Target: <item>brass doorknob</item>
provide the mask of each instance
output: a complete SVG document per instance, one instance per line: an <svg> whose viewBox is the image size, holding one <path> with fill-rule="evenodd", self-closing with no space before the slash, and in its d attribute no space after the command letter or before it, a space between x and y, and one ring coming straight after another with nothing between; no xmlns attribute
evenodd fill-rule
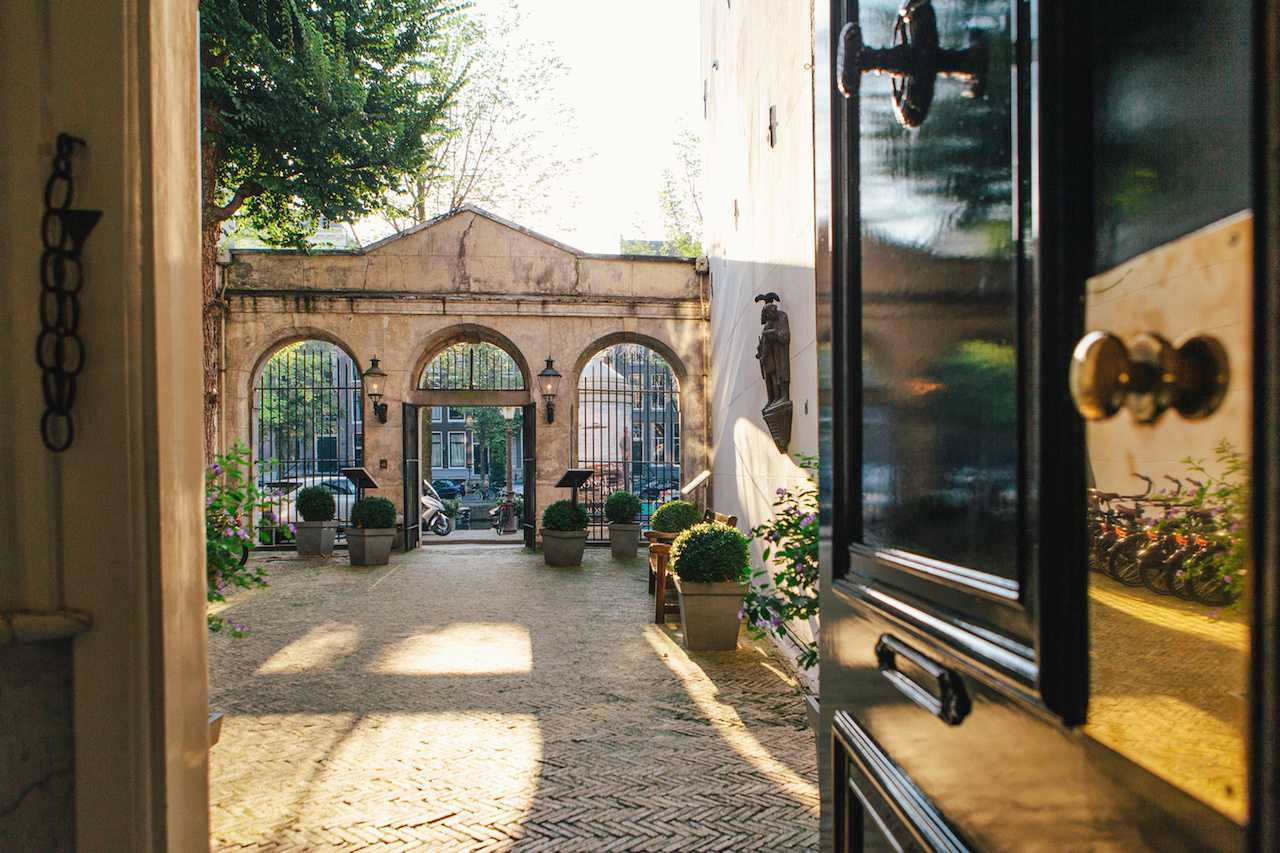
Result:
<svg viewBox="0 0 1280 853"><path fill-rule="evenodd" d="M1090 331L1079 341L1072 355L1069 379L1070 391L1079 414L1087 420L1104 420L1114 416L1122 407L1128 409L1137 423L1152 423L1167 409L1172 407L1187 419L1205 418L1216 409L1225 395L1229 377L1229 367L1225 350L1217 340L1206 336L1192 336L1176 347L1155 333L1141 333L1132 337L1127 346L1119 337L1105 331Z"/></svg>

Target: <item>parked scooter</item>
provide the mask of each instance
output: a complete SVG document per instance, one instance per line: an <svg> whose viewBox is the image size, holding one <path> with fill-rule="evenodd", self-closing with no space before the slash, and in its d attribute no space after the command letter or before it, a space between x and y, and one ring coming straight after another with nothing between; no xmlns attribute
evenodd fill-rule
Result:
<svg viewBox="0 0 1280 853"><path fill-rule="evenodd" d="M422 507L421 522L423 530L429 530L439 536L447 536L454 530L454 522L445 511L444 502L429 481L424 479L421 500Z"/></svg>

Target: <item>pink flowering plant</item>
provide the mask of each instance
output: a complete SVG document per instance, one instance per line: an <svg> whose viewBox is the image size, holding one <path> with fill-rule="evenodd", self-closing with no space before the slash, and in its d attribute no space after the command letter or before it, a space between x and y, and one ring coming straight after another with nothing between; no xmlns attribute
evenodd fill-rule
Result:
<svg viewBox="0 0 1280 853"><path fill-rule="evenodd" d="M292 525L281 524L270 503L253 482L250 474L249 451L243 443L237 442L224 454L218 456L205 472L207 601L211 603L226 601L225 594L229 587L256 588L268 585L263 566L249 564L246 559L254 546L253 531L255 520L262 526L279 528L287 539L292 535ZM225 630L233 636L245 636L245 628L233 620L211 614L207 616L209 630L217 632Z"/></svg>
<svg viewBox="0 0 1280 853"><path fill-rule="evenodd" d="M751 530L751 538L763 541L763 557L766 567L751 572L750 584L740 612L753 636L762 637L772 635L789 640L801 649L795 661L803 669L810 669L818 663L817 641L798 636L793 627L796 622L808 622L813 637L817 637L819 564L818 559L818 492L811 478L802 485L776 489L773 518ZM797 456L798 463L813 475L817 467L817 458L808 456Z"/></svg>

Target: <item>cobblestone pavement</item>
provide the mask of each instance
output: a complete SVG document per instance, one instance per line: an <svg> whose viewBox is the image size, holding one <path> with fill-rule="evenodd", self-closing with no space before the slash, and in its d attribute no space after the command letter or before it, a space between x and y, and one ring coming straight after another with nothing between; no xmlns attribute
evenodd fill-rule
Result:
<svg viewBox="0 0 1280 853"><path fill-rule="evenodd" d="M744 637L737 652L685 653L676 626L653 626L642 561L613 561L605 549L590 549L581 569L554 569L520 549L459 545L394 556L390 567L352 568L344 560L284 558L270 562L271 588L238 595L223 612L254 632L244 640L214 635L209 643L211 707L226 714L220 743L211 750L212 845L217 850L296 849L603 851L807 850L817 848L818 799L814 744L801 699L787 679L785 662Z"/></svg>

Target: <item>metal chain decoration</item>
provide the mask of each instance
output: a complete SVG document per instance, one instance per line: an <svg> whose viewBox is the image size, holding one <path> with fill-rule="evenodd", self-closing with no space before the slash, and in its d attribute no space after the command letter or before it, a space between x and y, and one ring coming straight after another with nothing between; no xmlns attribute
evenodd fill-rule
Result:
<svg viewBox="0 0 1280 853"><path fill-rule="evenodd" d="M42 389L46 407L41 420L41 435L44 443L52 452L61 452L70 447L75 435L71 411L76 395L76 381L85 364L85 347L78 333L80 311L79 294L83 284L83 272L80 257L83 244L101 216L101 211L71 209L74 188L70 156L84 141L64 133L58 134L52 172L44 188L45 210L41 225L43 248L40 269L42 291L40 303L41 330L36 343L36 360L42 372Z"/></svg>

